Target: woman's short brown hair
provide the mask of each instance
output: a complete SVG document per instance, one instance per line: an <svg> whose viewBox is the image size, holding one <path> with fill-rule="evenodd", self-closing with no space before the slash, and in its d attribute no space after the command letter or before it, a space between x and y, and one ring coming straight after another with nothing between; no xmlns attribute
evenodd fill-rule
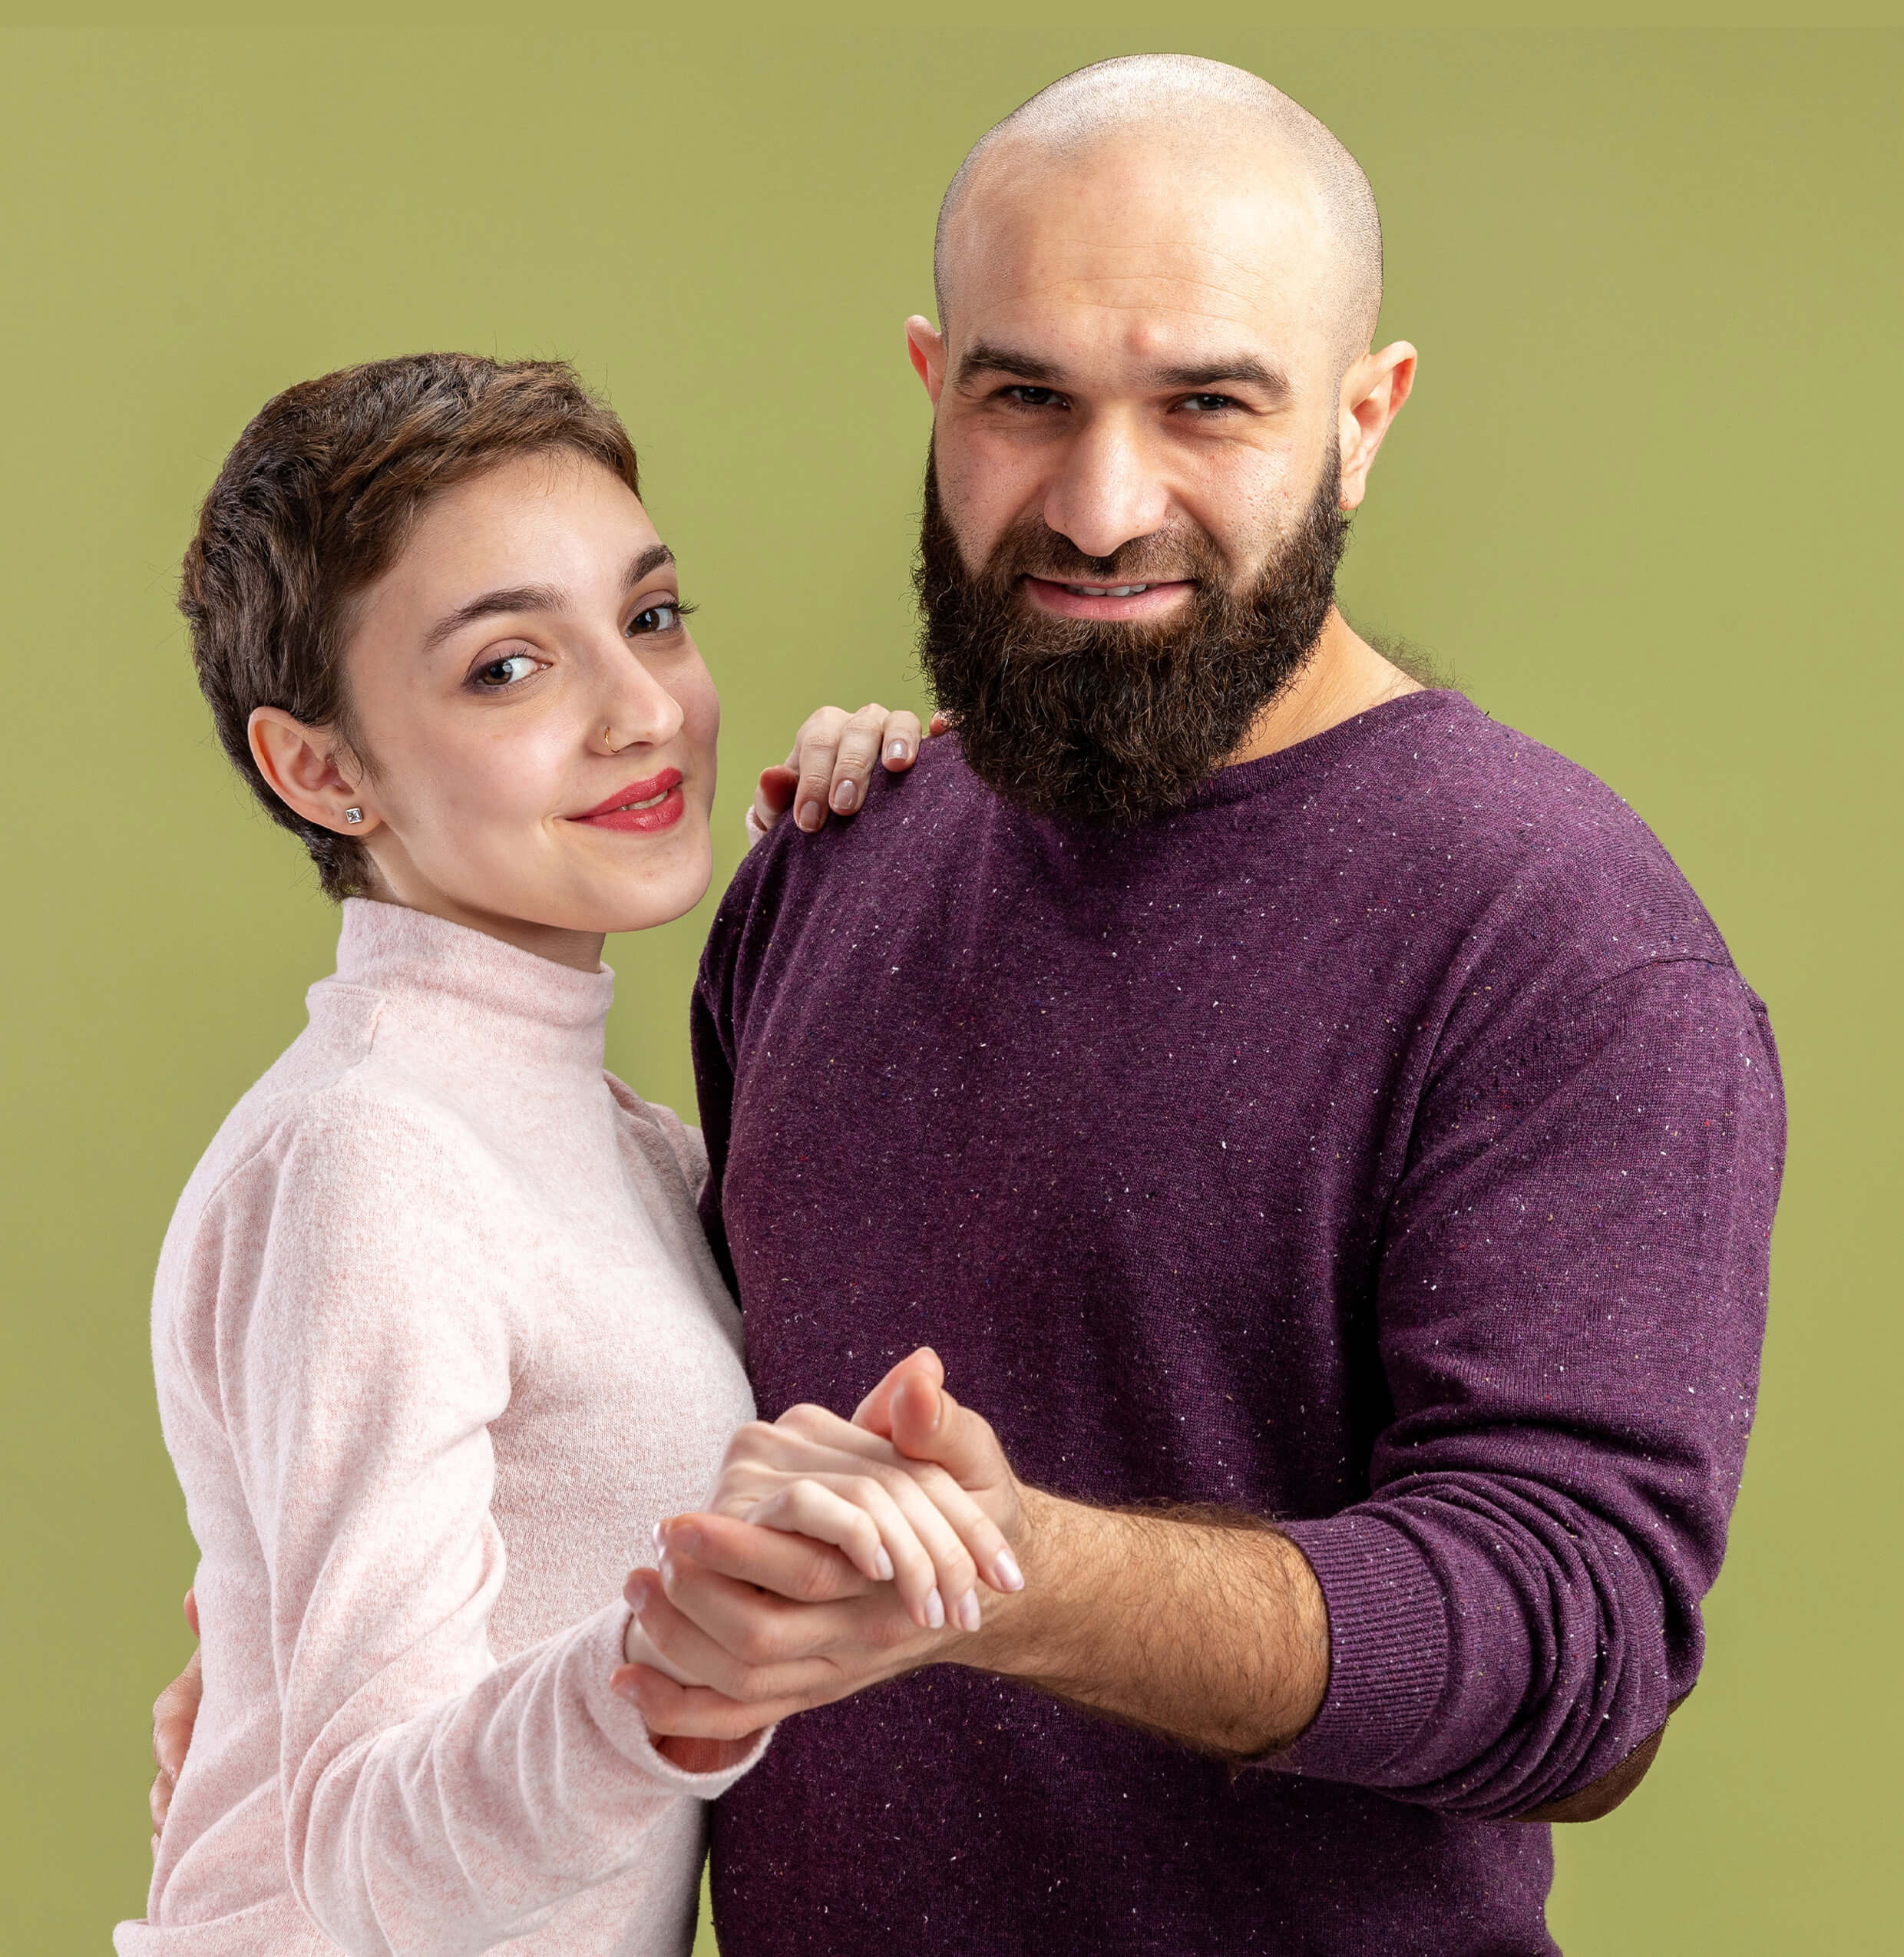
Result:
<svg viewBox="0 0 1904 1957"><path fill-rule="evenodd" d="M359 842L303 819L281 802L259 771L247 739L250 715L258 706L276 706L308 725L329 727L362 755L352 731L342 668L353 599L393 563L418 514L435 496L516 454L567 449L601 464L639 494L636 455L619 418L561 362L501 362L455 352L418 355L357 365L293 386L271 400L244 430L207 497L183 563L180 608L189 623L196 671L226 752L273 818L303 839L327 894L339 899L365 887L369 860Z"/></svg>

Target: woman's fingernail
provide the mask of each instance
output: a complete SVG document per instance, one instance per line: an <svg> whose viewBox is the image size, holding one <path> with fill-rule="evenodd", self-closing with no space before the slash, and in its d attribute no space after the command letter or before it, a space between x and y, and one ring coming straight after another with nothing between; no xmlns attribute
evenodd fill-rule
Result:
<svg viewBox="0 0 1904 1957"><path fill-rule="evenodd" d="M849 778L841 782L833 791L831 805L837 812L844 813L851 812L858 800L857 785Z"/></svg>
<svg viewBox="0 0 1904 1957"><path fill-rule="evenodd" d="M662 1523L658 1522L654 1526L652 1533L653 1543L658 1554L665 1549L666 1545L664 1529Z"/></svg>
<svg viewBox="0 0 1904 1957"><path fill-rule="evenodd" d="M874 1562L874 1572L878 1580L883 1582L892 1580L894 1574L894 1566L888 1552L882 1544L877 1549Z"/></svg>
<svg viewBox="0 0 1904 1957"><path fill-rule="evenodd" d="M968 1632L975 1632L980 1628L981 1617L980 1605L975 1592L968 1591L960 1601L957 1608L957 1618L963 1629Z"/></svg>
<svg viewBox="0 0 1904 1957"><path fill-rule="evenodd" d="M822 813L820 804L809 798L802 803L796 814L796 824L804 831L812 833L820 826Z"/></svg>
<svg viewBox="0 0 1904 1957"><path fill-rule="evenodd" d="M887 751L887 759L889 762L896 763L904 762L909 756L911 750L908 743L902 739L895 739L889 743Z"/></svg>
<svg viewBox="0 0 1904 1957"><path fill-rule="evenodd" d="M945 1619L944 1604L939 1591L936 1586L928 1594L925 1604L925 1615L928 1628L935 1630L943 1628Z"/></svg>
<svg viewBox="0 0 1904 1957"><path fill-rule="evenodd" d="M1001 1587L1007 1591L1015 1592L1023 1588L1024 1581L1021 1570L1009 1548L1000 1550L994 1559L995 1571L1000 1581Z"/></svg>

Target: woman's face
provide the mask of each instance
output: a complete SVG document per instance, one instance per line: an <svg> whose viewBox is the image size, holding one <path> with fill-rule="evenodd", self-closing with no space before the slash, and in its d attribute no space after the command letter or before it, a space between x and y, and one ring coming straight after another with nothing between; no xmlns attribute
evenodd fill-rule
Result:
<svg viewBox="0 0 1904 1957"><path fill-rule="evenodd" d="M365 812L362 839L391 897L574 963L580 939L655 925L683 914L704 894L712 873L709 817L715 785L719 698L682 615L676 566L637 498L611 471L572 452L516 458L445 493L427 507L398 560L358 601L345 667L353 720L369 764L354 798Z"/></svg>

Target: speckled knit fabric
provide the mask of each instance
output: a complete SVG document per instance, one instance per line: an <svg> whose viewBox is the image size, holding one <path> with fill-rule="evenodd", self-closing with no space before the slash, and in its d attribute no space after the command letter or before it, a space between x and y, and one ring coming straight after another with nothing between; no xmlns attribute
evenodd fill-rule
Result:
<svg viewBox="0 0 1904 1957"><path fill-rule="evenodd" d="M717 1178L703 1209L737 1273L750 1370L763 1410L806 1399L848 1407L904 1350L929 1341L1030 1480L1090 1500L1219 1502L1283 1519L1317 1570L1330 1613L1333 1674L1323 1712L1291 1753L1241 1774L1003 1682L942 1667L798 1718L715 1817L716 1912L726 1946L748 1957L969 1952L1545 1953L1549 1831L1507 1819L1594 1780L1654 1730L1701 1664L1700 1602L1717 1571L1752 1416L1783 1127L1777 1066L1765 1017L1696 898L1642 822L1592 777L1443 691L1394 702L1289 751L1223 772L1176 816L1121 836L1028 818L984 792L944 741L851 824L806 838L784 825L742 866L709 942L696 1010L703 1117Z"/></svg>
<svg viewBox="0 0 1904 1957"><path fill-rule="evenodd" d="M659 1519L704 1499L732 1430L751 1417L735 1314L694 1215L706 1162L697 1136L603 1073L603 1035L613 976L579 974L471 931L392 905L346 904L337 974L311 989L309 1026L228 1118L181 1198L157 1273L153 1333L161 1414L198 1545L206 1695L161 1843L146 1920L119 1926L122 1957L273 1957L479 1952L504 1941L523 1957L683 1957L691 1943L707 1800L735 1777L685 1774L654 1751L638 1712L607 1690L628 1618L620 1588Z"/></svg>

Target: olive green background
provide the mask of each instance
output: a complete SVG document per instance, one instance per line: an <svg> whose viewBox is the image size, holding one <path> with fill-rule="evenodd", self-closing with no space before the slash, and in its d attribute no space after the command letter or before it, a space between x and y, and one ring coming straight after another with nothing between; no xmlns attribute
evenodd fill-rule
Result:
<svg viewBox="0 0 1904 1957"><path fill-rule="evenodd" d="M1045 80L1089 59L1168 42L1263 71L1330 121L1370 170L1390 239L1386 329L1420 346L1420 385L1383 454L1345 573L1354 617L1421 643L1489 709L1598 770L1652 821L1711 907L1781 1036L1793 1125L1763 1403L1727 1569L1711 1602L1706 1676L1641 1791L1611 1820L1560 1833L1552 1923L1571 1954L1896 1949L1898 1290L1892 1277L1899 1074L1896 1013L1899 40L1869 31L1428 29L1259 4L1116 4L964 10L629 8L545 34L481 26L482 10L327 9L324 31L7 31L0 35L0 553L4 553L5 1281L0 1395L6 1608L0 1614L0 1947L23 1953L103 1951L112 1921L143 1907L148 1701L188 1649L177 1607L193 1558L152 1405L145 1326L150 1270L175 1195L225 1110L301 1025L303 987L327 969L334 922L293 844L247 806L210 741L170 604L196 501L246 418L281 385L348 362L435 345L573 358L629 420L727 704L717 888L737 854L747 781L819 699L915 699L907 574L927 415L902 352L901 320L929 305L930 227L941 185L977 134ZM685 1003L708 907L676 927L618 942L611 1062L653 1096L691 1105Z"/></svg>

